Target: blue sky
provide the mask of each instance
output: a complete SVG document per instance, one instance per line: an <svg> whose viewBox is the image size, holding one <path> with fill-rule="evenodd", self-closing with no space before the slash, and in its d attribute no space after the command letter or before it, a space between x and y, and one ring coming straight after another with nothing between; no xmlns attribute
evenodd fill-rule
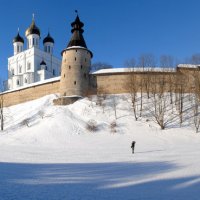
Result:
<svg viewBox="0 0 200 200"><path fill-rule="evenodd" d="M128 59L139 56L144 53L151 53L158 57L164 54L171 55L177 58L180 62L194 54L200 52L200 0L13 0L9 1L5 0L0 0L0 24L1 28L0 35L0 60L1 78L6 80L7 72L7 58L13 55L12 39L17 33L18 26L22 37L30 24L32 19L32 13L35 13L35 20L37 25L41 31L41 49L43 39L46 35L49 27L51 35L55 38L55 55L61 58L60 53L66 46L71 36L71 28L70 24L76 16L74 10L77 9L81 20L85 23L84 30L84 36L87 45L94 55L92 62L100 61L109 63L115 67L124 67L124 62Z"/></svg>

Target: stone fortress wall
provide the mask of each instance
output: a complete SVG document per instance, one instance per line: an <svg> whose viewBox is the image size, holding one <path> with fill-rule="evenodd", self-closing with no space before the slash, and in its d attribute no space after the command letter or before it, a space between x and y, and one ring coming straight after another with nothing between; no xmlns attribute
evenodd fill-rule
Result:
<svg viewBox="0 0 200 200"><path fill-rule="evenodd" d="M174 71L162 72L155 71L144 72L140 71L134 72L114 73L94 74L96 77L97 92L100 93L113 94L126 93L130 93L130 78L134 75L136 81L135 84L136 89L139 93L141 86L141 80L143 80L143 92L146 92L145 81L146 83L150 81L150 78L154 86L158 86L161 84L159 80L163 80L167 83L166 92L172 85L175 91L174 85L178 82L179 84L181 79L182 81L185 92L191 91L193 84L193 74L197 72L198 68L178 68ZM13 91L9 91L2 93L4 100L4 106L10 106L40 98L46 95L52 94L56 94L60 95L60 86L62 77L50 79L42 83L39 82L34 84L31 86L24 87ZM74 84L74 80L72 75L71 79L71 83ZM67 73L69 77L71 73ZM91 89L95 89L92 86ZM94 75L89 75L92 76Z"/></svg>
<svg viewBox="0 0 200 200"><path fill-rule="evenodd" d="M59 93L60 81L60 79L58 78L53 80L51 79L43 83L40 83L34 84L31 86L23 87L20 89L8 91L1 94L1 95L3 98L4 107L6 107L22 103L33 100L37 99L46 95Z"/></svg>

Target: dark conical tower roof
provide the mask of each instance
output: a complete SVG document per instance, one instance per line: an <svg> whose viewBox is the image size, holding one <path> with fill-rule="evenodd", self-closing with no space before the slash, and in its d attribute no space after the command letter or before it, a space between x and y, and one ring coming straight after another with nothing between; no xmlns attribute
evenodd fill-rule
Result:
<svg viewBox="0 0 200 200"><path fill-rule="evenodd" d="M86 48L87 48L85 41L82 34L85 31L81 28L84 26L84 23L81 22L78 15L77 16L74 22L71 23L72 28L71 33L72 31L72 36L67 46L67 48L69 47L76 46L80 46Z"/></svg>

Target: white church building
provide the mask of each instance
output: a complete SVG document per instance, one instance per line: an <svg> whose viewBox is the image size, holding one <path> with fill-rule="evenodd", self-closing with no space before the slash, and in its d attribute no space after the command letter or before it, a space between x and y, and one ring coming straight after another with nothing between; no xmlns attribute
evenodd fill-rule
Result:
<svg viewBox="0 0 200 200"><path fill-rule="evenodd" d="M54 39L48 34L43 40L43 51L40 47L40 30L35 24L34 17L30 26L25 32L27 47L24 51L24 39L20 35L18 30L17 36L13 40L14 55L8 58L8 79L5 83L5 89L8 90L15 89L22 86L25 86L32 83L55 77L60 76L61 61L53 55Z"/></svg>

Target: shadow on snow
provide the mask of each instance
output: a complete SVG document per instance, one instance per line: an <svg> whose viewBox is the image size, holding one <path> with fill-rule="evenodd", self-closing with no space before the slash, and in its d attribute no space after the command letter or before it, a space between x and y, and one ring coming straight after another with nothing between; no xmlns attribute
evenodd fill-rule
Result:
<svg viewBox="0 0 200 200"><path fill-rule="evenodd" d="M106 199L122 200L146 199L150 200L163 199L161 200L170 199L191 199L189 200L199 199L200 177L196 176L169 179L159 178L161 176L180 167L168 162L157 162L143 163L125 162L123 163L85 163L63 164L34 164L0 163L0 200L9 200L13 199L18 200L26 199L33 200L42 200L46 199L55 200L63 199L72 200L85 199L83 200Z"/></svg>

